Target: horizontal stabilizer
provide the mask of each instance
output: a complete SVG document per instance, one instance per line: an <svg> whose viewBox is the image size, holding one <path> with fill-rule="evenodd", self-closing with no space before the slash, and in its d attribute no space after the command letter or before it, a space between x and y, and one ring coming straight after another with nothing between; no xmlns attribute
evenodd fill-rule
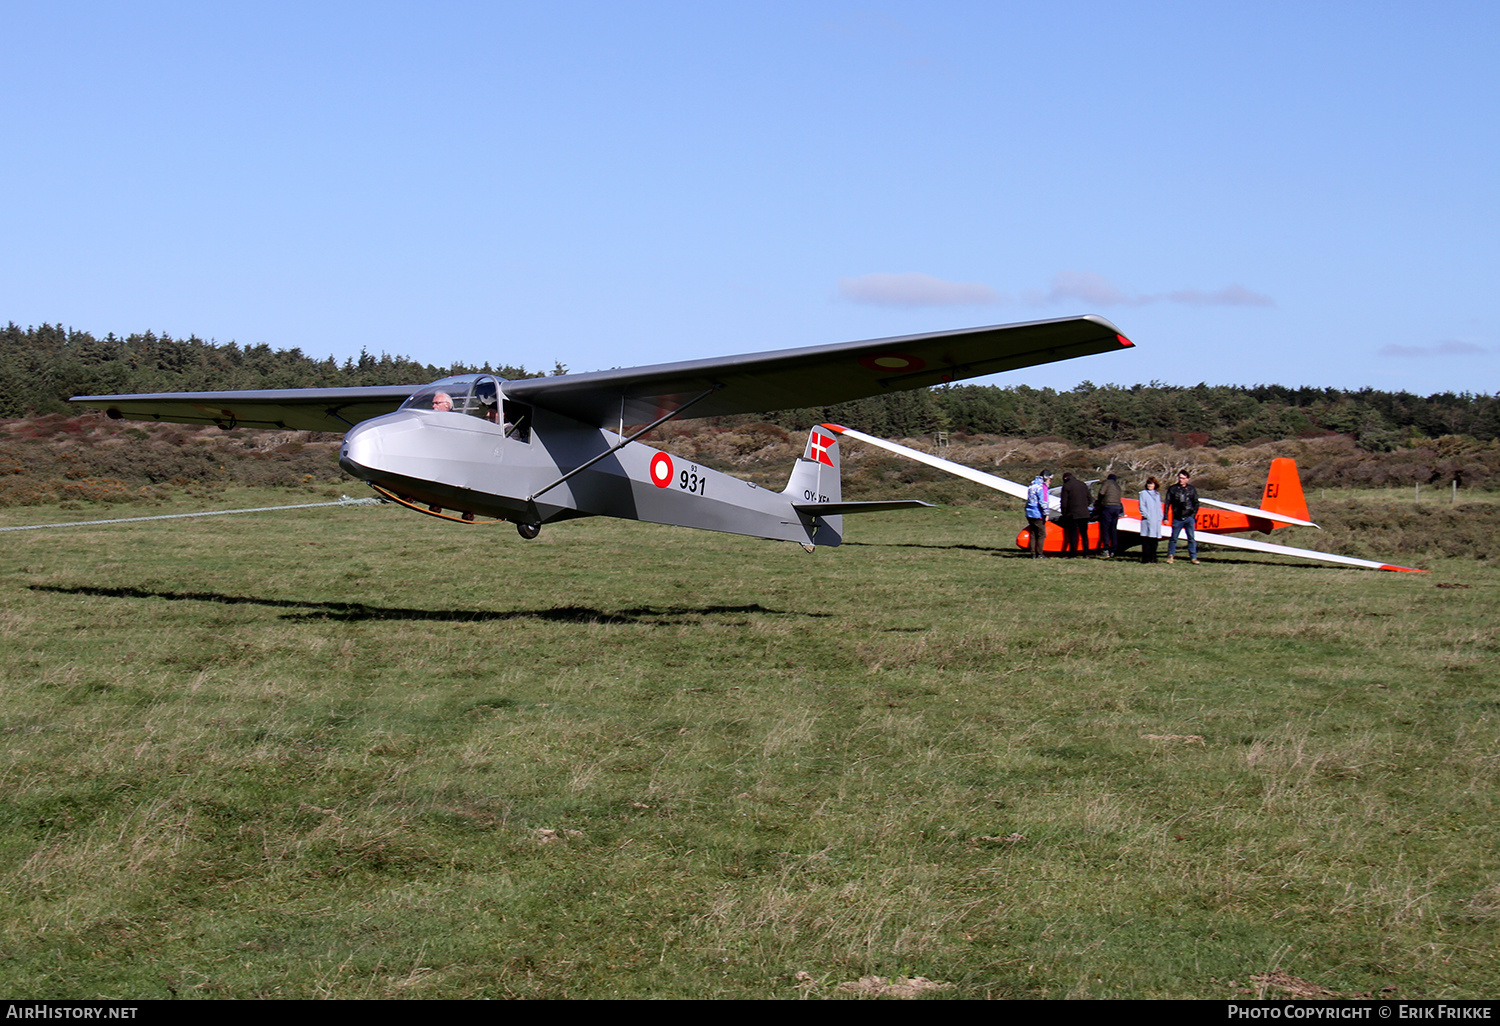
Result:
<svg viewBox="0 0 1500 1026"><path fill-rule="evenodd" d="M815 503L794 504L793 507L798 513L811 516L826 516L886 511L891 510L919 508L932 508L933 504L917 500L891 500L885 501Z"/></svg>
<svg viewBox="0 0 1500 1026"><path fill-rule="evenodd" d="M1263 508L1253 507L1200 497L1200 504L1259 518L1290 525L1317 527L1319 526L1307 519L1300 519Z"/></svg>

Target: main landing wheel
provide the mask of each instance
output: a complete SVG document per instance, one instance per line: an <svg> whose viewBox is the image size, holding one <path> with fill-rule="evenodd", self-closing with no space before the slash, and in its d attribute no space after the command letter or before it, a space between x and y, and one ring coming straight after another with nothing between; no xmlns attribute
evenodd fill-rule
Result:
<svg viewBox="0 0 1500 1026"><path fill-rule="evenodd" d="M528 540L535 539L540 533L541 529L541 525L537 523L516 523L517 531L521 538Z"/></svg>

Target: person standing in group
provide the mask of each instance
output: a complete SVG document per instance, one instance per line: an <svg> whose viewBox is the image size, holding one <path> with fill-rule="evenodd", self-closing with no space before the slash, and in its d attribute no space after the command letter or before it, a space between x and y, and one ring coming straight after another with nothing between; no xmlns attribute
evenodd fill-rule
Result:
<svg viewBox="0 0 1500 1026"><path fill-rule="evenodd" d="M1152 476L1147 479L1144 489L1138 495L1141 545L1142 549L1140 559L1141 563L1156 563L1159 540L1162 535L1163 511L1163 503L1157 478Z"/></svg>
<svg viewBox="0 0 1500 1026"><path fill-rule="evenodd" d="M1170 508L1172 520L1171 532L1167 553L1167 564L1174 562L1179 530L1186 530L1190 561L1196 566L1199 562L1196 552L1195 526L1194 521L1199 509L1199 499L1195 488L1190 482L1190 476L1185 469L1178 472L1178 482L1169 488L1166 495L1166 505Z"/></svg>
<svg viewBox="0 0 1500 1026"><path fill-rule="evenodd" d="M1031 483L1027 492L1025 512L1029 527L1030 551L1032 558L1045 558L1043 549L1050 499L1050 484L1052 473L1045 469L1040 471Z"/></svg>
<svg viewBox="0 0 1500 1026"><path fill-rule="evenodd" d="M1087 529L1090 513L1090 498L1087 484L1068 473L1064 473L1060 500L1061 516L1064 532L1064 556L1070 557L1086 553L1088 545Z"/></svg>
<svg viewBox="0 0 1500 1026"><path fill-rule="evenodd" d="M1101 485L1095 499L1093 509L1100 522L1100 547L1103 558L1111 558L1119 554L1117 527L1118 521L1123 514L1123 494L1116 475L1111 473Z"/></svg>

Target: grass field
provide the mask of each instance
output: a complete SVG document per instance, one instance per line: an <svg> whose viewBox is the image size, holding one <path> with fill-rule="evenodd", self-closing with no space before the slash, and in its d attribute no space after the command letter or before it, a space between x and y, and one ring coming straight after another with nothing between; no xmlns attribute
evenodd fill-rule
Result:
<svg viewBox="0 0 1500 1026"><path fill-rule="evenodd" d="M935 980L939 997L1285 997L1306 986L1339 995L1490 998L1500 991L1499 567L1472 560L1440 560L1429 575L1370 573L1210 552L1201 566L1026 559L1012 549L1016 517L973 508L851 519L848 546L832 551L613 521L576 521L523 543L509 527L459 528L387 508L351 508L5 534L0 553L0 796L0 991L15 997L840 997L872 992L846 985L871 976ZM5 524L91 518L92 512L6 509ZM298 501L270 492L214 499L218 507Z"/></svg>
<svg viewBox="0 0 1500 1026"><path fill-rule="evenodd" d="M1455 494L1449 489L1441 486L1416 489L1409 487L1363 488L1314 488L1309 490L1308 499L1315 504L1322 502L1351 502L1381 506L1417 506L1445 508L1454 505ZM1480 489L1469 488L1459 490L1456 495L1459 504L1500 504L1500 492Z"/></svg>

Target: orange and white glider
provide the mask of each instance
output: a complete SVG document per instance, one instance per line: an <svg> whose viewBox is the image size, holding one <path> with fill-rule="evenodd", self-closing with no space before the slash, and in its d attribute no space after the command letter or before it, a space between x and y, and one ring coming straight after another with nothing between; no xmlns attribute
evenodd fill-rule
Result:
<svg viewBox="0 0 1500 1026"><path fill-rule="evenodd" d="M1201 507L1194 523L1198 544L1208 544L1373 569L1408 572L1426 572L1419 569L1234 536L1222 532L1245 531L1267 532L1288 526L1317 526L1310 519L1294 460L1279 457L1272 464L1260 508L1200 498ZM903 456L951 474L994 489L1025 501L1028 489L1024 485L839 425L823 424L826 430ZM1118 522L1119 531L1140 534L1138 502L1124 498L1125 514ZM1045 551L1062 551L1062 530L1057 524L1048 522ZM1098 523L1089 524L1089 547L1098 548ZM1029 529L1023 529L1016 539L1019 549L1029 549ZM1052 511L1058 510L1058 496L1054 493L1051 500ZM1164 526L1170 528L1170 518Z"/></svg>

